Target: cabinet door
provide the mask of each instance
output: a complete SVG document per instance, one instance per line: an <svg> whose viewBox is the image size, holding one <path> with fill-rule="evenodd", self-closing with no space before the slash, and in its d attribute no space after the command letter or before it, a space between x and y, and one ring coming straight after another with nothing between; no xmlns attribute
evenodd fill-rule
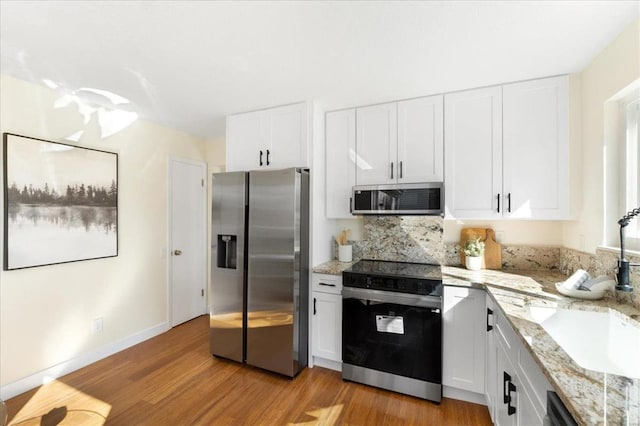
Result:
<svg viewBox="0 0 640 426"><path fill-rule="evenodd" d="M260 150L263 150L263 165L264 161L266 139L265 137L268 123L265 116L265 111L257 111L229 116L226 120L226 171L244 171L260 169Z"/></svg>
<svg viewBox="0 0 640 426"><path fill-rule="evenodd" d="M395 183L397 179L397 103L388 103L357 109L356 177L356 185L370 185Z"/></svg>
<svg viewBox="0 0 640 426"><path fill-rule="evenodd" d="M446 217L467 218L500 218L503 207L502 200L498 201L502 191L502 103L500 86L480 89L445 95L445 213Z"/></svg>
<svg viewBox="0 0 640 426"><path fill-rule="evenodd" d="M485 342L486 346L485 357L485 395L490 415L495 424L495 411L498 400L497 380L498 376L496 363L497 361L497 349L495 325L496 311L496 307L491 298L487 293L486 298L486 324Z"/></svg>
<svg viewBox="0 0 640 426"><path fill-rule="evenodd" d="M281 107L273 108L268 110L269 127L268 146L265 148L269 150L267 166L274 168L301 167L307 167L309 163L307 155L308 149L308 131L307 127L308 115L308 108L305 102Z"/></svg>
<svg viewBox="0 0 640 426"><path fill-rule="evenodd" d="M507 354L503 347L498 342L496 353L497 379L498 389L495 410L495 422L496 426L513 426L517 425L518 415L517 394L518 388L516 382L516 376L515 371L510 362ZM516 387L515 392L509 392L509 381ZM511 402L505 402L504 398L511 396ZM514 407L515 411L509 412L509 406ZM528 425L524 422L523 425Z"/></svg>
<svg viewBox="0 0 640 426"><path fill-rule="evenodd" d="M445 286L443 298L443 384L449 386L482 394L485 392L485 342L486 326L485 321L486 299L486 293L482 290L467 288Z"/></svg>
<svg viewBox="0 0 640 426"><path fill-rule="evenodd" d="M398 183L410 183L443 181L443 160L443 142L443 95L398 102L397 106L398 128Z"/></svg>
<svg viewBox="0 0 640 426"><path fill-rule="evenodd" d="M503 89L503 169L504 191L508 198L506 215L515 218L556 219L567 219L569 210L568 197L568 94L567 77L563 76L505 85Z"/></svg>
<svg viewBox="0 0 640 426"><path fill-rule="evenodd" d="M312 337L312 355L318 357L338 362L342 362L342 297L339 295L316 292L312 292L313 302Z"/></svg>
<svg viewBox="0 0 640 426"><path fill-rule="evenodd" d="M355 163L356 153L356 131L355 127L356 113L354 109L326 113L326 145L326 187L325 191L326 201L326 214L328 218L352 218L350 207L351 190L355 182L356 167Z"/></svg>
<svg viewBox="0 0 640 426"><path fill-rule="evenodd" d="M516 374L515 381L516 390L515 395L516 402L515 400L517 424L521 426L542 426L544 423L545 411L541 412L537 410L533 399L529 389L523 385L521 378Z"/></svg>

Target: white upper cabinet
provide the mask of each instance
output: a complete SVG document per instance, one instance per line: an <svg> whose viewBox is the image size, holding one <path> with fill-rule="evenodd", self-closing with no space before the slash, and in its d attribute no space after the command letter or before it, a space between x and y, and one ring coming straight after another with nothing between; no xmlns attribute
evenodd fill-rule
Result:
<svg viewBox="0 0 640 426"><path fill-rule="evenodd" d="M308 167L309 135L309 105L305 102L279 107L228 116L227 121L227 162L226 167L227 171L244 171L268 168L277 169L289 167Z"/></svg>
<svg viewBox="0 0 640 426"><path fill-rule="evenodd" d="M299 167L308 166L309 162L307 157L308 147L308 110L306 102L297 104L279 107L268 110L268 115L270 123L270 156L269 160L270 166L274 168Z"/></svg>
<svg viewBox="0 0 640 426"><path fill-rule="evenodd" d="M263 111L253 112L228 116L226 120L226 171L245 171L258 168L260 151L266 149L267 143L267 136L265 132L266 125Z"/></svg>
<svg viewBox="0 0 640 426"><path fill-rule="evenodd" d="M326 129L326 213L327 218L353 218L350 209L350 200L352 187L355 183L356 167L355 163L356 153L356 109L350 109L326 113L325 121Z"/></svg>
<svg viewBox="0 0 640 426"><path fill-rule="evenodd" d="M434 96L371 106L357 109L357 142L356 181L358 185L368 185L402 183L414 183L434 181L443 181L443 96Z"/></svg>
<svg viewBox="0 0 640 426"><path fill-rule="evenodd" d="M548 220L563 220L569 217L568 168L568 97L567 76L536 80L445 95L445 188L446 216L457 218L492 219L508 218Z"/></svg>
<svg viewBox="0 0 640 426"><path fill-rule="evenodd" d="M502 210L498 208L499 196L502 191L502 111L501 86L460 92L445 96L445 216L460 218L500 218Z"/></svg>
<svg viewBox="0 0 640 426"><path fill-rule="evenodd" d="M356 184L361 185L370 185L395 183L397 170L394 170L397 154L397 103L386 103L357 109L356 178Z"/></svg>
<svg viewBox="0 0 640 426"><path fill-rule="evenodd" d="M566 77L556 77L506 85L503 87L503 190L507 197L506 214L513 218L566 219L569 213L568 174L568 90Z"/></svg>
<svg viewBox="0 0 640 426"><path fill-rule="evenodd" d="M438 182L443 180L443 96L434 96L398 102L397 107L397 125L398 131L397 154L398 169L397 173L398 183Z"/></svg>

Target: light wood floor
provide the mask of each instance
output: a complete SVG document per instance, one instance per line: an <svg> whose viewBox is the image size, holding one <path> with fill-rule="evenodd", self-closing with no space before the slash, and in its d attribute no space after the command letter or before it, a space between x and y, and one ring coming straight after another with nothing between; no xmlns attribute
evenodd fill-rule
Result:
<svg viewBox="0 0 640 426"><path fill-rule="evenodd" d="M54 426L59 424L156 425L369 425L490 425L489 412L484 406L446 399L439 405L415 398L381 390L359 384L341 381L340 373L318 367L304 370L296 379L292 380L248 366L214 358L208 353L208 316L202 316L175 328L166 333L7 401L9 424Z"/></svg>

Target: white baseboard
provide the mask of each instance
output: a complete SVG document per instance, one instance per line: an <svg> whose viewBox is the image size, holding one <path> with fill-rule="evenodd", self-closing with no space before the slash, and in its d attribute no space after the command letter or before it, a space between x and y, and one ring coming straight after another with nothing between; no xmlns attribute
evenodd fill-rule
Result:
<svg viewBox="0 0 640 426"><path fill-rule="evenodd" d="M486 406L487 405L484 394L469 391L451 387L447 386L443 386L443 397L465 401L482 405Z"/></svg>
<svg viewBox="0 0 640 426"><path fill-rule="evenodd" d="M39 386L51 379L55 379L84 367L165 332L171 328L168 322L165 322L129 336L117 341L88 352L80 354L73 358L26 377L0 387L0 399L6 400Z"/></svg>
<svg viewBox="0 0 640 426"><path fill-rule="evenodd" d="M326 359L313 356L313 366L316 366L325 368L341 372L342 370L342 363L340 362Z"/></svg>

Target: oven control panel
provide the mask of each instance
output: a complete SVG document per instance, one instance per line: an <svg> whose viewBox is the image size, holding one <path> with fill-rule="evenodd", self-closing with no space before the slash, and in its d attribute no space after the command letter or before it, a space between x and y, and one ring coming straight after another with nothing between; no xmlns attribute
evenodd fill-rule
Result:
<svg viewBox="0 0 640 426"><path fill-rule="evenodd" d="M412 278L389 277L355 273L343 272L343 286L350 287L364 288L373 290L377 290L415 294L437 296L442 297L442 284L441 280L422 279Z"/></svg>

